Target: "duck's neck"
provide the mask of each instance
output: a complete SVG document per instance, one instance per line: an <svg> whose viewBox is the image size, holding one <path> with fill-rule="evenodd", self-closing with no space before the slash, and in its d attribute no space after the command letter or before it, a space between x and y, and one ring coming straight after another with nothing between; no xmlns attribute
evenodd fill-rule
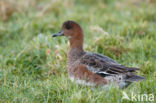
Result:
<svg viewBox="0 0 156 103"><path fill-rule="evenodd" d="M70 49L74 48L72 49L78 49L78 51L83 51L83 33L81 32L77 32L80 33L75 36L71 38L69 38L70 45Z"/></svg>
<svg viewBox="0 0 156 103"><path fill-rule="evenodd" d="M69 64L73 63L84 54L83 45L83 34L78 34L80 35L70 38L69 37L70 47L68 53L68 59L67 57L68 61L67 59L67 64Z"/></svg>

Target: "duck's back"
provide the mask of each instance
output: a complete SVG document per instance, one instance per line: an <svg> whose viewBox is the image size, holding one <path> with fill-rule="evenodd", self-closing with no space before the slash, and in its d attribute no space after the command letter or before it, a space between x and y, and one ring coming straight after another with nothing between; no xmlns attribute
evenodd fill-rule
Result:
<svg viewBox="0 0 156 103"><path fill-rule="evenodd" d="M88 69L89 70L96 74L101 76L111 81L117 80L115 81L122 83L122 86L124 81L125 84L123 85L129 84L131 82L141 80L145 78L138 76L132 73L135 72L137 70L139 70L139 68L127 67L124 66L118 63L112 59L106 56L100 54L94 53L88 53L86 52L82 57L80 61L81 61L81 63L86 65ZM128 83L125 83L126 81Z"/></svg>

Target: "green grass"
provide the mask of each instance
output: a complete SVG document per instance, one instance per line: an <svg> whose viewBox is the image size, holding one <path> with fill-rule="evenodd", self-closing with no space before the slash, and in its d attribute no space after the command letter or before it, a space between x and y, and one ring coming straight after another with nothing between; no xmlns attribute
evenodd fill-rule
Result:
<svg viewBox="0 0 156 103"><path fill-rule="evenodd" d="M153 93L155 95L155 99L154 103L156 102L156 3L154 0L146 1L124 0L97 0L96 2L88 0L58 0L54 1L48 0L41 1L41 0L31 3L31 0L28 0L31 6L22 7L22 3L18 3L17 10L13 12L11 16L8 17L7 21L0 20L0 103L73 103L137 103L137 101L122 100L122 91L125 91L129 96L133 92L137 94L149 94ZM102 89L99 87L94 88L83 86L81 86L71 82L68 78L66 67L66 54L68 50L68 39L63 37L57 38L51 38L50 34L59 31L62 24L65 20L73 20L78 22L82 26L85 37L85 42L84 46L85 50L100 53L106 55L114 59L123 65L135 67L140 67L141 71L136 74L146 77L146 80L132 84L126 89L122 90L117 88ZM142 103L150 103L145 101Z"/></svg>

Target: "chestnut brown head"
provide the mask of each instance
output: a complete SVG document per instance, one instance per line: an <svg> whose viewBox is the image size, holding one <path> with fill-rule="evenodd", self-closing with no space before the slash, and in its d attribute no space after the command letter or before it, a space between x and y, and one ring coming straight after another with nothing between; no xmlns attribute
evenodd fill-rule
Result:
<svg viewBox="0 0 156 103"><path fill-rule="evenodd" d="M57 33L52 36L54 37L61 36L65 36L69 38L70 40L70 38L74 38L80 36L82 34L82 30L80 26L80 25L73 21L65 21L62 25L62 26L61 30Z"/></svg>

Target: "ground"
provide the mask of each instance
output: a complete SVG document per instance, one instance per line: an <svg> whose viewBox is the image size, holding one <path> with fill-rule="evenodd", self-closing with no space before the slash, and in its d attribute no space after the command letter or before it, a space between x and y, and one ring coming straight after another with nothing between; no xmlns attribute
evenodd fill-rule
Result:
<svg viewBox="0 0 156 103"><path fill-rule="evenodd" d="M139 99L135 100L130 100L122 99L123 92L130 96L131 96L132 92L138 95L145 94L152 94L155 96L155 100L151 102L156 103L156 27L156 4L155 0L97 0L96 2L92 0L42 0L1 0L0 5L0 79L0 103L135 103L139 102ZM120 89L111 87L101 90L100 86L94 88L78 85L69 80L66 69L66 59L69 46L68 40L64 37L52 38L51 34L58 32L62 24L65 20L73 20L78 22L82 26L85 36L84 43L84 49L87 51L97 52L110 57L122 64L131 67L139 67L142 69L137 74L146 78L147 79L140 82L134 83L125 89ZM145 97L143 103L149 103Z"/></svg>

